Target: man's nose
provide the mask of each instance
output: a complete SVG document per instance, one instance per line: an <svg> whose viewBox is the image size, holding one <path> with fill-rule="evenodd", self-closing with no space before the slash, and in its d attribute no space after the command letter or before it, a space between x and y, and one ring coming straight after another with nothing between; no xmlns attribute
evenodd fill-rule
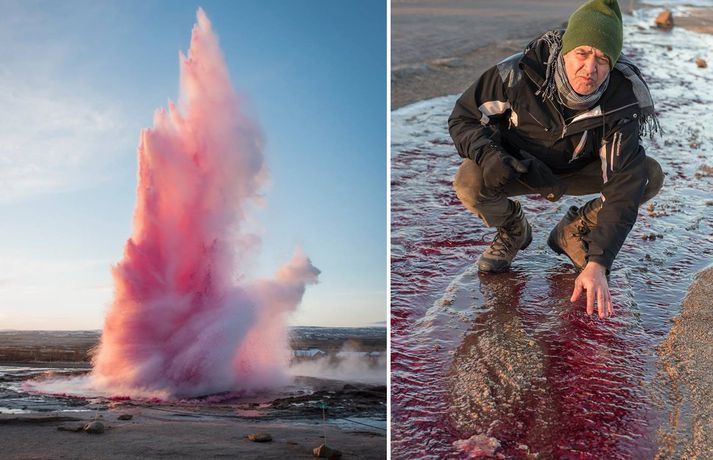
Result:
<svg viewBox="0 0 713 460"><path fill-rule="evenodd" d="M596 57L590 57L584 61L584 68L583 70L589 75L596 73L597 67Z"/></svg>

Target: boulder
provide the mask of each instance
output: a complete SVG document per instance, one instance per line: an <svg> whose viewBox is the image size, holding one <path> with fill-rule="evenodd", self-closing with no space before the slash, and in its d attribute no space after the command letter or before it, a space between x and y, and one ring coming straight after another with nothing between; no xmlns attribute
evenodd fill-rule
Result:
<svg viewBox="0 0 713 460"><path fill-rule="evenodd" d="M104 432L105 431L105 427L103 423L99 421L92 421L84 426L84 431L91 434L100 434Z"/></svg>
<svg viewBox="0 0 713 460"><path fill-rule="evenodd" d="M695 60L696 65L700 68L705 68L707 67L707 63L703 58L699 57L698 56Z"/></svg>
<svg viewBox="0 0 713 460"><path fill-rule="evenodd" d="M658 28L667 30L672 28L674 25L672 12L669 10L664 10L659 14L655 20L655 23Z"/></svg>
<svg viewBox="0 0 713 460"><path fill-rule="evenodd" d="M329 447L324 444L320 445L320 446L313 449L313 454L315 457L333 459L340 458L342 455L341 451L334 449Z"/></svg>

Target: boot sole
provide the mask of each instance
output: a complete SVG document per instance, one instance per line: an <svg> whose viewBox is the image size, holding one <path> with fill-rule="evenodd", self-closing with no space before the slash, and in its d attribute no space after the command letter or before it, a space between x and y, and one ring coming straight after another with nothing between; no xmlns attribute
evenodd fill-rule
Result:
<svg viewBox="0 0 713 460"><path fill-rule="evenodd" d="M527 225L527 236L526 240L520 248L520 250L523 250L527 248L531 243L533 238L532 235L532 230L531 226L528 222Z"/></svg>

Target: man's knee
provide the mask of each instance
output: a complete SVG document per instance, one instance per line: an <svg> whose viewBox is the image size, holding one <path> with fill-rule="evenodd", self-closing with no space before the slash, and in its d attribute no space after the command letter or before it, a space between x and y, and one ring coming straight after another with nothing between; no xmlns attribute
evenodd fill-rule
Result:
<svg viewBox="0 0 713 460"><path fill-rule="evenodd" d="M654 159L650 157L646 157L645 165L647 177L647 183L642 200L642 204L654 197L658 194L663 185L664 179L664 175L660 164Z"/></svg>
<svg viewBox="0 0 713 460"><path fill-rule="evenodd" d="M477 200L482 184L482 176L478 167L471 159L465 159L462 163L457 172L454 179L453 185L456 195L466 208L472 211L477 207Z"/></svg>

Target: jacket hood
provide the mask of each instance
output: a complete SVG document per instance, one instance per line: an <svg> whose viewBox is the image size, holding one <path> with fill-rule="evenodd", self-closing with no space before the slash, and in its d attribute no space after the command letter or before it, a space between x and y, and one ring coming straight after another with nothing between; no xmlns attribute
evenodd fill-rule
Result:
<svg viewBox="0 0 713 460"><path fill-rule="evenodd" d="M561 40L564 30L552 30L546 32L534 39L524 48L522 58L520 62L520 67L529 78L540 88L547 79L547 69L557 56L551 56L550 50L553 42L561 43Z"/></svg>

